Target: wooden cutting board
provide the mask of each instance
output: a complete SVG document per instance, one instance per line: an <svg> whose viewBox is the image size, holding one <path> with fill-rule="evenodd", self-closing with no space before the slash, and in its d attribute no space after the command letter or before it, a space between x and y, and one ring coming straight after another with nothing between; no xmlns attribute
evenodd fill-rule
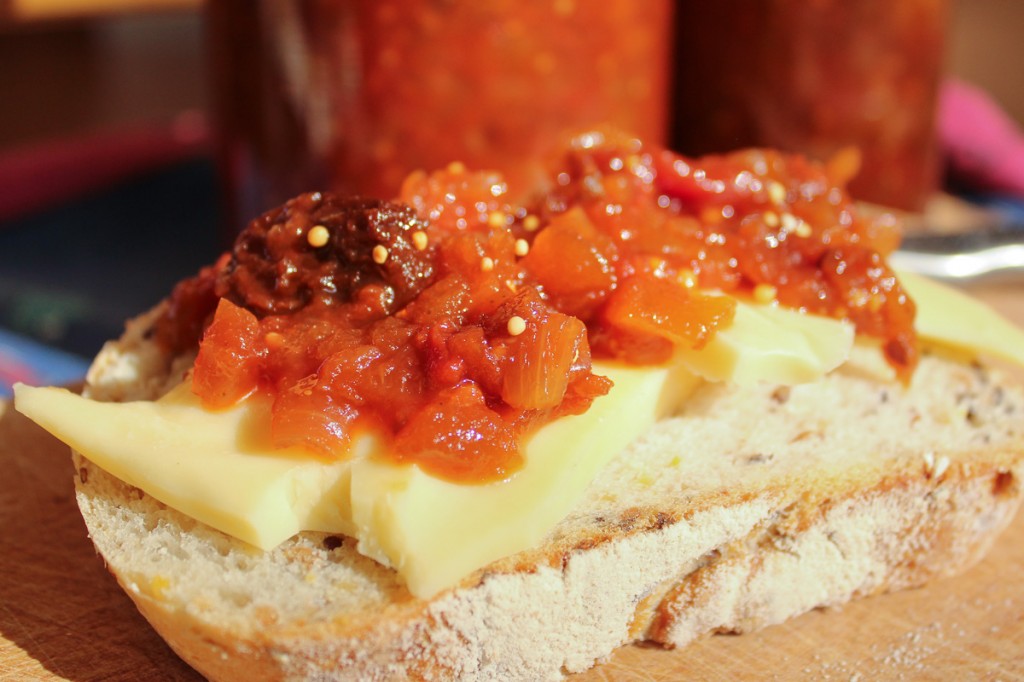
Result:
<svg viewBox="0 0 1024 682"><path fill-rule="evenodd" d="M883 680L1024 680L1024 518L1021 514L985 560L965 574L916 590L866 599L838 609L811 612L788 623L748 635L710 637L679 651L633 646L621 648L607 663L578 677L582 680L668 681L688 679L718 681L767 680L839 680L843 682ZM72 473L67 448L13 411L9 403L0 401L0 680L43 680L178 681L202 679L169 649L140 616L95 554L73 500ZM1005 287L983 291L984 297L1019 321L1024 321L1024 289Z"/></svg>

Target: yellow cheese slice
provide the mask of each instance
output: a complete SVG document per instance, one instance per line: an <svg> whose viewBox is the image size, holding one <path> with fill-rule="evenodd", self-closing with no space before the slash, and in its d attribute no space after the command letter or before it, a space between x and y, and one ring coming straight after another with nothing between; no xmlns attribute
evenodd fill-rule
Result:
<svg viewBox="0 0 1024 682"><path fill-rule="evenodd" d="M612 396L598 401L585 414L560 419L538 430L525 445L526 466L507 480L483 485L462 485L433 478L412 465L393 465L370 436L357 439L351 459L326 462L301 449L274 450L266 433L268 404L254 399L227 411L206 412L185 383L158 402L99 403L58 388L15 387L16 408L109 473L198 520L263 549L270 549L303 529L341 533L357 538L360 552L397 569L414 595L429 596L490 561L534 545L567 513L602 466L694 388L699 381L681 368L643 369L603 365L598 370L616 382Z"/></svg>
<svg viewBox="0 0 1024 682"><path fill-rule="evenodd" d="M85 399L64 389L14 386L17 409L109 473L196 519L264 549L270 549L300 530L344 525L351 516L347 495L350 473L350 461L327 462L311 456L305 449L271 449L266 434L266 403L253 399L231 410L212 412L204 410L186 382L157 402L102 403ZM330 508L319 503L322 499L332 499Z"/></svg>
<svg viewBox="0 0 1024 682"><path fill-rule="evenodd" d="M595 363L595 372L611 377L615 387L582 415L560 419L540 429L525 443L525 467L507 480L483 485L460 485L433 478L414 466L394 466L372 438L359 439L349 460L325 462L300 449L278 450L269 447L267 402L256 397L229 411L206 412L185 383L157 402L96 403L60 389L16 386L16 408L110 473L196 519L264 549L270 549L300 530L344 533L357 539L359 551L397 570L414 594L427 597L493 560L535 545L576 503L599 469L662 415L676 408L699 382L696 374L715 379L793 383L816 379L844 360L854 337L846 325L781 309L750 311L742 302L738 309L739 324L722 331L699 353L666 367L637 368Z"/></svg>
<svg viewBox="0 0 1024 682"><path fill-rule="evenodd" d="M925 340L977 355L987 355L1024 366L1024 331L1012 324L989 306L960 291L916 274L902 272L898 274L901 285L917 305L916 328L920 337Z"/></svg>
<svg viewBox="0 0 1024 682"><path fill-rule="evenodd" d="M732 325L719 331L705 347L697 350L684 348L677 351L677 358L692 372L710 381L727 381L740 385L750 385L759 382L769 382L789 385L814 381L844 362L854 341L855 331L852 324L776 306L738 303Z"/></svg>
<svg viewBox="0 0 1024 682"><path fill-rule="evenodd" d="M598 400L584 414L563 418L541 428L525 445L526 466L509 480L476 486L447 482L426 474L417 467L396 468L380 458L366 458L352 464L352 515L362 552L396 568L414 594L433 594L479 567L540 542L546 533L571 510L595 476L608 461L681 401L700 382L682 369L643 369L603 365L597 369L616 383L611 395Z"/></svg>

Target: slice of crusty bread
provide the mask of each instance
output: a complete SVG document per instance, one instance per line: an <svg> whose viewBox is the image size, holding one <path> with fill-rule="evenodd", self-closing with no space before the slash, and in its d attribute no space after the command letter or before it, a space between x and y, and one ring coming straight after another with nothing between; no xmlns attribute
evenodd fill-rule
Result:
<svg viewBox="0 0 1024 682"><path fill-rule="evenodd" d="M78 502L96 547L141 612L183 658L210 679L401 679L540 680L586 669L622 644L645 639L676 647L708 633L749 631L821 607L959 572L980 558L1019 506L1024 468L1024 394L982 367L926 355L908 388L892 382L876 350L859 347L845 367L812 386L747 388L710 384L699 389L680 414L659 423L604 470L574 512L554 529L543 545L488 566L428 602L411 596L391 571L356 553L350 539L305 532L267 554L201 525L76 457ZM90 372L87 391L99 400L153 398L179 379L190 358L164 358L146 338L148 319L139 319L119 342L107 345Z"/></svg>

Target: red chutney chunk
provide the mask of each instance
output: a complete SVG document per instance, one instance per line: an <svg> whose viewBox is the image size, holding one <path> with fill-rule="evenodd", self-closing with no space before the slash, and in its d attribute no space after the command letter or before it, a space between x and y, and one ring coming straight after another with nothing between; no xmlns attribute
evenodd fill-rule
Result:
<svg viewBox="0 0 1024 682"><path fill-rule="evenodd" d="M562 155L554 170L554 186L543 199L542 214L553 217L581 207L596 230L612 239L619 255L620 281L644 273L661 281L675 281L703 290L714 289L749 297L757 285L767 285L782 305L853 322L860 333L881 339L886 358L903 380L908 380L918 360L917 341L913 326L915 307L884 258L899 245L900 232L891 214L867 216L857 210L844 186L857 173L858 155L844 151L825 164L771 150L756 149L693 159L662 149L647 148L637 139L612 131L597 131L578 136ZM589 325L595 356L622 356L623 340L612 325ZM628 286L618 286L612 297L632 295ZM606 312L617 308L609 299Z"/></svg>
<svg viewBox="0 0 1024 682"><path fill-rule="evenodd" d="M700 348L733 319L736 298L703 293L712 288L746 298L759 285L770 285L782 304L853 321L861 332L881 338L888 361L906 378L917 362L912 305L883 258L898 243L894 226L884 219L868 220L857 213L843 187L853 168L842 156L826 167L762 149L694 161L607 130L577 136L553 161L549 181L528 204L514 204L500 174L468 171L457 163L438 173L410 175L396 201L388 202L317 193L303 195L251 222L227 257L175 289L156 328L157 340L178 353L198 345L192 388L210 409L225 408L258 390L273 397L271 432L276 446L304 446L327 457L345 457L354 435L369 431L385 438L393 457L450 480L477 482L506 478L522 466L521 441L534 428L560 416L583 413L612 383L592 371L592 356L648 365L668 360L677 346Z"/></svg>

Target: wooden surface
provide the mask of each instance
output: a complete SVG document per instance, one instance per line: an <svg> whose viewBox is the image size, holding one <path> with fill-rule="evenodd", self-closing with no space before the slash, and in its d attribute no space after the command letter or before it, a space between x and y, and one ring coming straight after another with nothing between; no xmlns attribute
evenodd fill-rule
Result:
<svg viewBox="0 0 1024 682"><path fill-rule="evenodd" d="M1017 519L985 561L959 577L938 582L922 589L867 599L838 609L812 612L790 622L747 636L713 636L677 652L648 647L623 647L605 664L581 676L579 680L805 680L1024 680L1024 514ZM73 500L70 462L65 448L0 401L0 680L164 680L177 681L201 679L163 644L108 575L91 546ZM1019 321L1024 321L1024 288L1009 286L984 290L984 297Z"/></svg>

